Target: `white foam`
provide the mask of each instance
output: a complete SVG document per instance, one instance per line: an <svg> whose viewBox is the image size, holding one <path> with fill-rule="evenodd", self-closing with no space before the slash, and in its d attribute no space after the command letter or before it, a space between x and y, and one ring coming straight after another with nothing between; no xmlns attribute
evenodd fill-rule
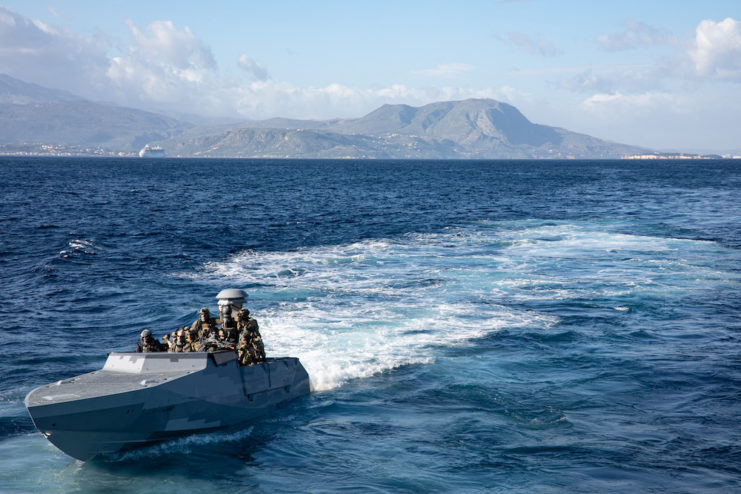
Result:
<svg viewBox="0 0 741 494"><path fill-rule="evenodd" d="M404 364L432 362L444 347L461 346L504 328L524 327L544 331L559 321L554 315L507 306L511 302L555 301L577 299L608 300L606 307L622 312L628 309L619 299L648 290L681 291L689 280L715 278L717 273L680 257L689 248L720 248L712 244L698 245L689 241L610 232L603 224L540 224L535 222L481 224L436 234L420 234L284 252L243 252L224 261L208 263L198 272L181 274L215 286L259 286L250 293L250 306L260 323L268 354L299 356L309 372L315 390L333 389L350 379L366 377Z"/></svg>
<svg viewBox="0 0 741 494"><path fill-rule="evenodd" d="M139 449L112 454L108 457L116 461L130 461L134 460L139 461L143 459L151 459L158 456L167 456L175 454L180 455L187 454L204 446L210 444L223 444L240 442L252 435L253 427L248 427L240 430L222 430L213 432L206 434L197 434L176 438Z"/></svg>
<svg viewBox="0 0 741 494"><path fill-rule="evenodd" d="M92 255L96 254L96 247L94 243L89 240L79 239L75 239L68 242L68 248L63 250L59 252L59 255L63 257L68 257L75 254L85 254Z"/></svg>

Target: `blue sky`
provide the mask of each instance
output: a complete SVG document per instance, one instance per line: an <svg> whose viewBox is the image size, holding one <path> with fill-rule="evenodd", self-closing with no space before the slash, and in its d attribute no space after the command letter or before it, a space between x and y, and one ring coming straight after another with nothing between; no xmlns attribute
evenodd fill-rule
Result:
<svg viewBox="0 0 741 494"><path fill-rule="evenodd" d="M261 2L239 1L190 2L186 1L113 2L85 0L0 1L0 72L37 84L68 90L87 98L154 110L253 119L278 116L300 118L359 117L385 103L423 104L442 100L488 97L516 105L530 120L620 142L662 149L741 152L741 4L738 0L678 1L560 1L552 0L427 2L285 1Z"/></svg>

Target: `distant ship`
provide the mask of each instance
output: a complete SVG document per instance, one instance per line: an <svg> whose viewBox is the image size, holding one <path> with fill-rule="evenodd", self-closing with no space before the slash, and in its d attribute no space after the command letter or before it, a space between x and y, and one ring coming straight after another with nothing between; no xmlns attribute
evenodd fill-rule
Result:
<svg viewBox="0 0 741 494"><path fill-rule="evenodd" d="M165 157L165 151L163 147L157 146L151 146L147 144L139 152L139 157Z"/></svg>

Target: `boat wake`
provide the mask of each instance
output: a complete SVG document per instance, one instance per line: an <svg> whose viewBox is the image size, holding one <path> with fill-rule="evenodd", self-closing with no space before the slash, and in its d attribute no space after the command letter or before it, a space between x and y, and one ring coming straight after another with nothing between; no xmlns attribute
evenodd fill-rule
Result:
<svg viewBox="0 0 741 494"><path fill-rule="evenodd" d="M435 349L464 345L502 329L524 328L541 333L559 322L559 318L540 306L555 301L590 301L608 311L629 312L638 296L681 294L687 284L701 278L710 286L727 281L730 274L694 261L693 250L706 259L707 250L725 250L713 242L634 235L617 232L618 224L520 221L504 223L484 222L435 234L413 235L285 252L244 252L220 262L210 262L194 273L180 274L218 287L226 283L246 287L250 293L249 305L260 322L268 353L298 355L310 374L314 391L333 389L351 379L360 378L407 364L431 362L441 353Z"/></svg>
<svg viewBox="0 0 741 494"><path fill-rule="evenodd" d="M138 462L142 460L150 461L160 457L170 458L174 455L181 456L201 452L204 446L221 445L236 443L242 443L252 435L254 427L250 426L242 429L234 429L220 430L205 434L195 434L178 438L144 447L127 451L102 455L95 459L95 463L113 463Z"/></svg>

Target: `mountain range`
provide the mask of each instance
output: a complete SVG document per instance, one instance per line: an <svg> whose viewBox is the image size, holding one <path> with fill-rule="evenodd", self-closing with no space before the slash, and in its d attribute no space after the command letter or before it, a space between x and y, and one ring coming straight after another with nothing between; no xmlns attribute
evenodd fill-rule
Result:
<svg viewBox="0 0 741 494"><path fill-rule="evenodd" d="M515 158L615 158L648 152L645 148L614 143L559 128L531 123L515 106L489 99L473 99L433 103L419 107L404 105L385 105L362 117L353 119L309 120L274 119L209 126L136 109L92 102L68 93L23 82L6 75L0 75L0 150L26 147L31 150L46 146L96 147L112 154L133 154L146 144L163 146L169 156L202 157L345 158L492 159Z"/></svg>

